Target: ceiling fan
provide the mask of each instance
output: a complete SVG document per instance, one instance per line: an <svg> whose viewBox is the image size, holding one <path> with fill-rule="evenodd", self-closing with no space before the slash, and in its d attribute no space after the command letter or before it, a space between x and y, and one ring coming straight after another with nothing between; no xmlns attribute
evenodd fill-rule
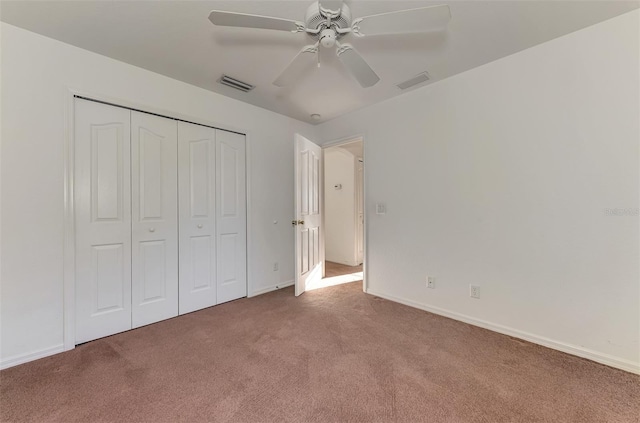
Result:
<svg viewBox="0 0 640 423"><path fill-rule="evenodd" d="M273 83L281 88L290 84L306 67L310 60L317 59L319 67L319 47L336 48L336 54L341 62L360 84L365 89L378 83L379 77L351 44L339 42L346 34L353 34L358 37L378 35L435 31L444 29L451 18L449 6L439 5L379 14L353 19L348 5L341 0L321 0L313 2L308 8L304 22L272 17L216 10L210 11L209 20L216 26L239 27L286 31L293 33L303 32L316 39L315 43L304 47Z"/></svg>

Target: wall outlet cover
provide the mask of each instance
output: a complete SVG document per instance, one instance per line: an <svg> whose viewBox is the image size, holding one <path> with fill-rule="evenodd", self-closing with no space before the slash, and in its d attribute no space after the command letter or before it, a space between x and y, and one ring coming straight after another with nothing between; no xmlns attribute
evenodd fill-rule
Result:
<svg viewBox="0 0 640 423"><path fill-rule="evenodd" d="M470 285L470 292L469 294L471 298L479 299L480 297L480 286Z"/></svg>

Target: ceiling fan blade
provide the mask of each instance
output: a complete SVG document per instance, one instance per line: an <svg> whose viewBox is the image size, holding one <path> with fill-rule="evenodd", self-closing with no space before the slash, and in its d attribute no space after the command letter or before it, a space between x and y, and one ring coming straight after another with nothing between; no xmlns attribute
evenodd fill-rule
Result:
<svg viewBox="0 0 640 423"><path fill-rule="evenodd" d="M318 44L310 45L303 48L273 83L275 85L279 87L283 87L288 85L300 75L309 65L311 63L316 60L316 55L318 52Z"/></svg>
<svg viewBox="0 0 640 423"><path fill-rule="evenodd" d="M209 20L215 25L222 26L237 27L254 28L285 31L298 32L304 30L304 24L300 22L285 19L256 15L224 11L212 10L209 16Z"/></svg>
<svg viewBox="0 0 640 423"><path fill-rule="evenodd" d="M350 44L343 44L338 47L337 54L340 60L349 71L364 89L370 87L376 84L380 79L368 64L356 50Z"/></svg>
<svg viewBox="0 0 640 423"><path fill-rule="evenodd" d="M449 5L439 5L374 15L357 19L352 23L353 31L356 35L364 36L387 34L396 34L435 31L444 29L450 20L451 16Z"/></svg>

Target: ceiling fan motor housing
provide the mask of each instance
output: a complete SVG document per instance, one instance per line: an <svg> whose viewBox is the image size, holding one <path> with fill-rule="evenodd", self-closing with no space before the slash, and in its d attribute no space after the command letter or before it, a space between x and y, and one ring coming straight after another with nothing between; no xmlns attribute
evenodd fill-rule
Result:
<svg viewBox="0 0 640 423"><path fill-rule="evenodd" d="M305 23L306 27L310 29L317 29L322 26L327 30L327 18L321 14L319 3L316 1L310 5L306 12ZM349 8L346 4L342 4L341 12L338 17L331 20L331 26L341 28L350 28L352 21L351 12ZM335 34L339 38L342 34Z"/></svg>

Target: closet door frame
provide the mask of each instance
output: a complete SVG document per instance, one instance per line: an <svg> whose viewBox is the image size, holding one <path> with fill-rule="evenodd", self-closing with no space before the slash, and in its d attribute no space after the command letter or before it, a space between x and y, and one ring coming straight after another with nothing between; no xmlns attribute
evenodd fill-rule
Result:
<svg viewBox="0 0 640 423"><path fill-rule="evenodd" d="M76 253L75 242L76 233L75 228L74 173L75 163L75 98L81 98L128 109L157 115L180 121L184 121L245 135L246 191L246 248L247 297L253 296L253 275L250 268L251 254L249 247L252 243L251 217L251 136L250 131L220 122L211 121L163 109L150 105L138 103L135 99L115 97L102 93L83 90L70 87L66 87L62 100L64 104L64 183L63 196L64 202L63 245L63 340L62 351L74 350L76 343L75 326L76 322L75 309L75 293L76 282L75 257Z"/></svg>

